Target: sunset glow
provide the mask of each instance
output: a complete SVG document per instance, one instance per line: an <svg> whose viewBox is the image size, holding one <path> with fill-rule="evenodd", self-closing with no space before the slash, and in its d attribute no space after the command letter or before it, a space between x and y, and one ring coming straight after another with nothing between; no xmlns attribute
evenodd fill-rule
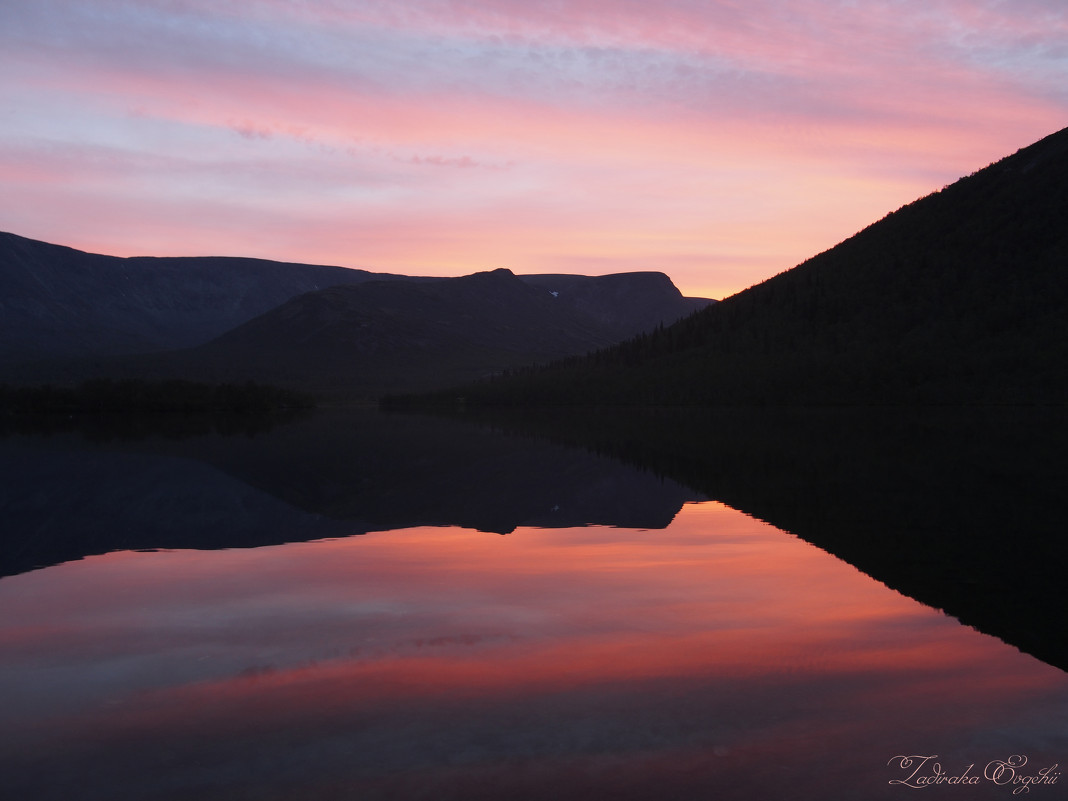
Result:
<svg viewBox="0 0 1068 801"><path fill-rule="evenodd" d="M789 777L797 798L824 798L821 781L851 788L886 787L885 761L897 748L937 746L956 761L982 749L990 731L1022 748L1059 742L1064 673L878 584L827 553L719 503L687 504L667 529L641 530L595 526L559 529L520 528L506 536L452 527L424 527L256 549L107 554L3 579L0 583L0 666L10 698L0 713L0 745L19 765L52 759L63 766L55 786L92 781L138 789L147 798L161 786L211 787L220 799L233 789L299 778L309 797L329 797L333 785L352 789L341 796L414 796L440 787L459 797L512 797L517 788L545 798L544 787L566 781L603 786L602 770L638 788L680 786L670 797L708 797L683 790L737 780L749 789L769 762ZM1035 711L1045 709L1053 723L1041 724Z"/></svg>
<svg viewBox="0 0 1068 801"><path fill-rule="evenodd" d="M723 297L791 267L900 206L1068 124L1068 11L1061 0L906 2L671 0L655 4L600 0L550 4L503 0L328 0L303 4L276 0L37 0L0 5L0 230L113 255L242 255L426 275L453 275L505 266L518 273L664 270L686 294Z"/></svg>

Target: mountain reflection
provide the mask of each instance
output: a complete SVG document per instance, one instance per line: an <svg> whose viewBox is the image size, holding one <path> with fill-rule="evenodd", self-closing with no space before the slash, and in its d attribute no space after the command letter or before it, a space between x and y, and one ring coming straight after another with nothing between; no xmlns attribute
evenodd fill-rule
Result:
<svg viewBox="0 0 1068 801"><path fill-rule="evenodd" d="M249 549L108 554L0 580L0 684L9 699L0 714L0 768L16 798L305 798L309 799L690 798L899 798L887 760L900 750L931 749L954 767L1018 751L1047 766L1063 754L1068 676L876 583L822 551L718 503L686 504L667 529L656 532L618 528L524 529L504 539L457 527L422 527L333 540ZM991 785L968 798L1001 798L1005 789Z"/></svg>
<svg viewBox="0 0 1068 801"><path fill-rule="evenodd" d="M596 525L662 530L686 502L713 498L789 531L848 561L882 582L1063 668L1068 668L1068 643L1050 634L1045 621L1068 611L1061 566L1068 564L1068 539L1063 537L1062 489L1068 485L1068 416L1063 409L947 409L643 410L560 411L454 418L343 412L323 413L257 433L101 440L68 432L43 438L10 436L0 441L0 508L7 528L2 543L2 573L9 574L112 550L248 547L430 525L451 525L504 534L520 526L561 527Z"/></svg>
<svg viewBox="0 0 1068 801"><path fill-rule="evenodd" d="M608 457L549 441L457 421L382 415L369 412L316 415L251 436L225 436L208 432L186 437L149 437L142 426L137 440L64 432L45 437L10 436L0 442L0 510L7 531L0 545L0 575L116 550L249 547L427 525L457 525L505 535L521 525L553 528L595 524L659 530L669 524L684 502L705 499L703 494Z"/></svg>
<svg viewBox="0 0 1068 801"><path fill-rule="evenodd" d="M477 420L325 413L254 435L94 441L66 431L46 439L12 436L1 442L7 576L0 583L0 773L14 796L44 799L450 799L549 798L898 799L896 754L935 755L953 773L1019 753L1037 770L1065 762L1068 675L931 608L937 606L1057 665L1058 645L1043 616L1060 605L1057 523L1060 437L1055 414L790 412L663 411L545 414ZM989 781L962 792L969 798L1004 798L1012 790ZM1039 555L1015 571L1010 553Z"/></svg>
<svg viewBox="0 0 1068 801"><path fill-rule="evenodd" d="M1063 502L1068 480L1068 408L1062 407L888 408L599 410L596 414L569 412L497 416L497 424L593 449L669 476L705 494L808 540L892 587L1064 669L1068 669L1068 641L1050 631L1048 621L1062 619L1068 611L1068 587L1063 578L1068 559Z"/></svg>

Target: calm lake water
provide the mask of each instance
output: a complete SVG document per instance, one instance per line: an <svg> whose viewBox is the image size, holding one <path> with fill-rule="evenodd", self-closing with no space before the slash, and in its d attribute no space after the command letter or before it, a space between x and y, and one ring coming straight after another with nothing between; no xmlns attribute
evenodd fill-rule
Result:
<svg viewBox="0 0 1068 801"><path fill-rule="evenodd" d="M818 547L666 478L578 449L460 425L376 419L322 429L352 457L330 471L296 459L296 442L317 429L299 426L256 438L92 444L73 435L0 441L5 483L1 508L22 546L7 548L12 571L0 580L0 768L9 798L74 799L592 799L872 799L951 798L1065 797L1060 765L1068 762L1068 674L883 585ZM169 550L112 550L109 528L137 547ZM70 537L98 543L76 558ZM941 772L964 780L924 786ZM254 448L271 441L277 464ZM33 552L43 539L64 542ZM1012 778L1039 777L1028 788Z"/></svg>

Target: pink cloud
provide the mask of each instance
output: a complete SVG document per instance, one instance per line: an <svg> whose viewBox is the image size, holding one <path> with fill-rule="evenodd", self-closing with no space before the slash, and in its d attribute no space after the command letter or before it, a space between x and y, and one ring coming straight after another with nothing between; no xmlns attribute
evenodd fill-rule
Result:
<svg viewBox="0 0 1068 801"><path fill-rule="evenodd" d="M1065 49L1065 24L1050 4L948 3L693 3L671 0L655 8L624 0L582 0L559 7L502 0L344 4L162 2L60 4L43 2L6 11L0 92L16 123L0 140L0 168L8 189L0 213L19 232L70 244L89 219L109 253L143 246L170 253L194 241L232 253L441 271L481 269L488 261L538 269L653 262L676 265L689 290L722 295L786 268L899 206L1060 127L1068 101L1051 76ZM317 230L314 255L308 248L307 228Z"/></svg>

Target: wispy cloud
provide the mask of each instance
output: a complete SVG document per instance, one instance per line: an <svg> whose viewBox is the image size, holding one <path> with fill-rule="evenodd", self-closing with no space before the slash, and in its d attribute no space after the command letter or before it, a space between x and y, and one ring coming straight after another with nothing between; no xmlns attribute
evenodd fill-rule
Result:
<svg viewBox="0 0 1068 801"><path fill-rule="evenodd" d="M494 0L412 0L294 3L277 0L39 0L0 5L0 225L26 235L112 251L188 252L192 242L222 252L445 272L480 270L488 258L524 271L672 265L673 276L689 290L723 295L792 265L901 204L1063 125L1068 109L1068 12L1059 1L903 0L709 1L575 0L566 4ZM274 234L256 222L267 206ZM282 234L311 227L317 240ZM353 231L390 231L394 242Z"/></svg>

